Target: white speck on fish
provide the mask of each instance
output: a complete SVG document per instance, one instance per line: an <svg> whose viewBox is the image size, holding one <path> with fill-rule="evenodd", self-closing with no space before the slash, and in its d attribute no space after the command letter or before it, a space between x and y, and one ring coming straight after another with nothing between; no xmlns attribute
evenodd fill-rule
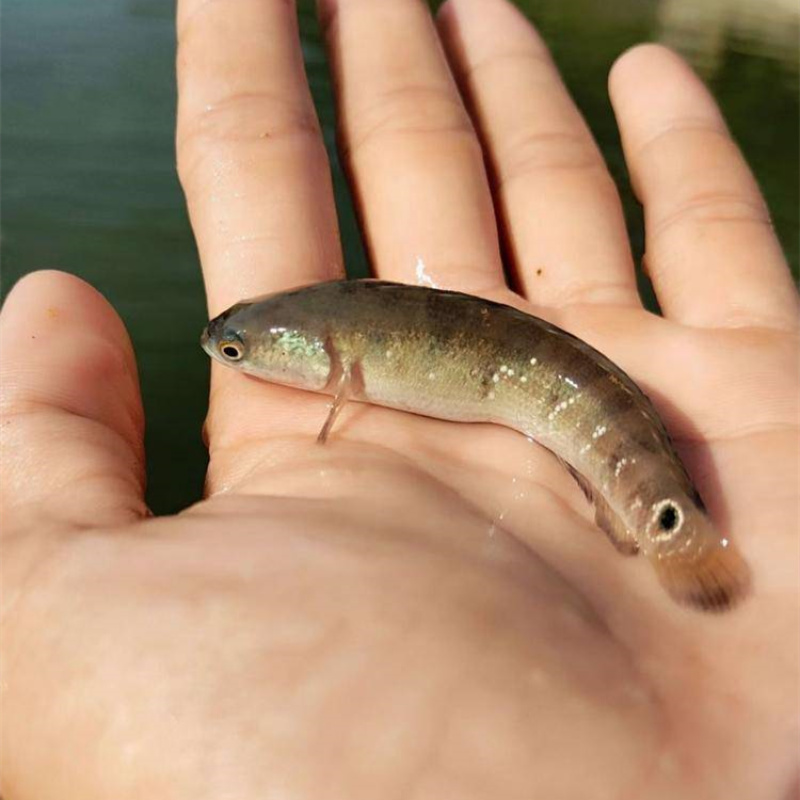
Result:
<svg viewBox="0 0 800 800"><path fill-rule="evenodd" d="M553 420L560 412L564 410L570 405L569 401L564 400L558 403L548 415L548 420Z"/></svg>

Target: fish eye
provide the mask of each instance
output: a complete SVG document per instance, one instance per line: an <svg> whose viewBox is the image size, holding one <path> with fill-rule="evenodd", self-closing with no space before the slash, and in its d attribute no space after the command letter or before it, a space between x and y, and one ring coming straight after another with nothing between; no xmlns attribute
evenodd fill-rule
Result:
<svg viewBox="0 0 800 800"><path fill-rule="evenodd" d="M238 341L229 340L221 342L219 349L221 354L227 359L231 361L237 361L241 359L243 355L243 347Z"/></svg>
<svg viewBox="0 0 800 800"><path fill-rule="evenodd" d="M665 498L652 505L652 515L650 523L655 541L666 543L671 541L683 527L684 519L684 513L681 505L670 498Z"/></svg>

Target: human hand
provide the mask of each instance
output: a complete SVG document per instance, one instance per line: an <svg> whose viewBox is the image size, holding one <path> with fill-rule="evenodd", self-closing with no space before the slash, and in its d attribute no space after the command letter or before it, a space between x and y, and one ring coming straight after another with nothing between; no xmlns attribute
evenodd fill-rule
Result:
<svg viewBox="0 0 800 800"><path fill-rule="evenodd" d="M424 4L409 0L329 0L321 6L337 84L342 140L376 275L414 283L419 263L437 284L520 305L567 328L611 356L653 396L716 522L735 537L754 569L754 593L726 616L704 615L674 606L642 560L622 559L593 526L583 497L550 455L508 430L446 423L368 406L348 406L325 448L313 443L328 399L254 381L214 364L207 432L211 456L207 500L174 517L148 520L142 494L142 414L133 355L119 318L91 288L61 273L35 273L12 291L0 319L3 376L2 791L5 800L82 798L425 798L600 797L785 798L797 782L797 299L756 187L705 89L676 56L650 45L623 55L609 84L634 185L646 208L648 265L665 317L641 309L616 189L539 39L519 14L502 0L454 0L438 18L441 39L473 114L465 113ZM327 160L306 86L292 5L274 0L180 0L178 163L199 245L212 315L244 297L341 275L342 267ZM498 244L498 222L508 249L517 295L506 287Z"/></svg>

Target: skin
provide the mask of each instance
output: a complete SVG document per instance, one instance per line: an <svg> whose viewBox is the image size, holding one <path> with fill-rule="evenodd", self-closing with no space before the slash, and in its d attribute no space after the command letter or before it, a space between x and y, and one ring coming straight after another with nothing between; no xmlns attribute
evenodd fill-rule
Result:
<svg viewBox="0 0 800 800"><path fill-rule="evenodd" d="M329 447L314 444L327 400L214 368L207 428L211 457L207 500L172 518L147 519L142 493L142 416L133 354L118 316L92 288L60 272L35 273L12 290L0 318L2 381L2 752L0 790L5 800L172 798L663 798L790 798L798 794L798 300L756 186L709 95L682 60L660 47L642 46L623 55L610 73L610 89L634 186L645 207L648 265L665 317L650 316L639 305L618 197L600 156L536 34L504 0L453 0L434 23L415 0L330 0L321 6L338 91L341 138L377 276L414 283L419 256L437 284L529 308L603 350L651 394L716 521L730 530L754 569L754 596L724 617L695 614L667 602L644 566L619 557L591 524L580 492L547 453L494 426L464 426L352 403L345 409ZM327 162L305 83L293 7L282 0L180 0L178 164L201 254L211 317L241 298L338 276L342 269ZM515 294L500 269L498 226L509 245Z"/></svg>

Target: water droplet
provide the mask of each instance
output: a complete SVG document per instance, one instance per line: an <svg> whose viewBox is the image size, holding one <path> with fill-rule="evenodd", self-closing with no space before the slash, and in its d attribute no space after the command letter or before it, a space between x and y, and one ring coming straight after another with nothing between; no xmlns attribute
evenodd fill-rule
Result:
<svg viewBox="0 0 800 800"><path fill-rule="evenodd" d="M419 285L434 288L439 288L438 286L428 274L422 257L418 256L415 267L416 278Z"/></svg>

